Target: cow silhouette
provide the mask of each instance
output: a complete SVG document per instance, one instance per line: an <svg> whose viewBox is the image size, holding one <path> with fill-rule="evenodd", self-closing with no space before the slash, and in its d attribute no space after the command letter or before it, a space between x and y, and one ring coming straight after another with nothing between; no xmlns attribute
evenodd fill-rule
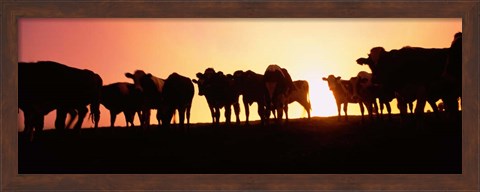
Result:
<svg viewBox="0 0 480 192"><path fill-rule="evenodd" d="M268 66L264 74L264 83L266 90L265 95L267 116L266 117L267 122L268 122L270 111L276 112L276 123L280 125L282 124L283 112L285 106L288 105L287 96L290 91L295 91L295 85L294 85L291 77L286 69L274 64Z"/></svg>
<svg viewBox="0 0 480 192"><path fill-rule="evenodd" d="M295 88L296 89L294 89L287 93L287 105L285 105L284 110L284 111L286 115L286 119L288 120L288 104L290 104L294 102L298 102L305 110L307 113L308 120L309 119L311 118L311 105L309 95L309 86L308 81L304 80L297 80L292 82Z"/></svg>
<svg viewBox="0 0 480 192"><path fill-rule="evenodd" d="M161 115L160 108L163 103L163 96L162 94L165 80L154 76L150 73L146 73L142 70L136 70L133 74L129 73L125 73L125 77L132 79L134 82L134 87L135 91L141 95L141 108L142 113L141 124L145 128L150 126L150 113L151 109L156 109L157 113L156 118L160 127L161 123Z"/></svg>
<svg viewBox="0 0 480 192"><path fill-rule="evenodd" d="M191 79L180 75L176 73L172 73L165 81L163 92L164 103L161 107L161 115L163 119L162 122L164 126L169 126L170 121L177 110L179 114L179 119L180 127L184 127L185 116L186 117L187 123L187 129L190 125L190 113L192 102L194 95L194 87Z"/></svg>
<svg viewBox="0 0 480 192"><path fill-rule="evenodd" d="M212 68L207 68L204 73L197 73L196 75L198 79L194 79L193 82L199 87L199 96L205 96L211 113L212 119L212 124L218 125L220 117L220 109L225 107L225 112L226 124L230 124L231 106L233 105L234 110L236 118L236 124L239 124L240 122L239 116L240 110L238 101L239 93L235 90L234 79L232 75L224 75L222 71L217 72Z"/></svg>
<svg viewBox="0 0 480 192"><path fill-rule="evenodd" d="M350 80L341 80L340 76L329 75L328 77L323 77L322 80L326 81L328 84L328 86L334 96L337 107L338 115L338 120L342 119L341 118L341 106L343 103L343 109L345 116L345 121L348 121L348 103L358 103L360 108L362 119L363 122L364 120L364 106L362 102L359 97L355 98L353 96L353 86L354 86Z"/></svg>
<svg viewBox="0 0 480 192"><path fill-rule="evenodd" d="M18 81L19 97L19 108L24 112L25 120L25 133L33 140L33 131L38 132L42 131L44 124L44 116L53 110L57 110L55 124L55 129L65 129L65 122L67 113L72 114L73 111L78 114L78 120L74 127L75 129L79 130L88 111L86 106L90 104L90 109L95 128L97 128L100 117L99 107L101 90L103 81L99 75L89 70L83 70L71 67L52 61L41 61L32 63L19 62L19 77Z"/></svg>
<svg viewBox="0 0 480 192"><path fill-rule="evenodd" d="M110 84L102 87L101 103L109 110L110 114L110 127L114 127L115 121L118 114L123 112L126 122L126 127L134 127L134 115L138 114L139 119L141 119L141 98L140 93L135 91L134 84L123 82L119 82L117 83ZM142 120L139 121L142 122Z"/></svg>
<svg viewBox="0 0 480 192"><path fill-rule="evenodd" d="M234 72L233 76L234 80L234 87L238 93L243 96L243 102L245 110L246 118L246 124L249 124L249 112L250 114L249 106L256 102L258 106L258 110L257 111L259 116L261 120L261 124L264 125L266 116L265 105L265 87L263 84L263 75L254 72L250 70L244 72L244 71L239 70Z"/></svg>
<svg viewBox="0 0 480 192"><path fill-rule="evenodd" d="M442 81L441 75L445 67L448 55L449 48L430 48L410 47L406 46L398 50L385 51L384 47L375 47L370 50L369 57L363 60L364 62L356 62L360 64L364 63L368 65L372 71L372 82L381 84L387 89L395 91L397 95L398 106L403 117L405 117L407 110L407 103L416 100L417 104L415 108L415 113L419 118L423 117L423 113L426 102L429 101L435 112L436 107L433 103L441 97L445 91ZM408 78L404 77L408 73Z"/></svg>

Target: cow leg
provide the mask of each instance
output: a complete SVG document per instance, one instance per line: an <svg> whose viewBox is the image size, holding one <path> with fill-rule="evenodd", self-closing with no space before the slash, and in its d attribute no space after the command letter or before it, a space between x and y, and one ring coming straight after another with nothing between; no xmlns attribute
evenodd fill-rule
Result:
<svg viewBox="0 0 480 192"><path fill-rule="evenodd" d="M391 110L391 106L389 102L386 102L385 105L387 110L389 121L393 120L392 119Z"/></svg>
<svg viewBox="0 0 480 192"><path fill-rule="evenodd" d="M344 108L345 120L346 121L348 121L348 112L347 114L348 108L348 102L345 102L344 105L343 110Z"/></svg>
<svg viewBox="0 0 480 192"><path fill-rule="evenodd" d="M261 121L262 127L265 123L265 109L263 105L259 104L257 105L258 107L257 111ZM247 124L248 122L248 114L247 116ZM247 106L246 111L248 108Z"/></svg>
<svg viewBox="0 0 480 192"><path fill-rule="evenodd" d="M216 107L214 109L214 123L217 125L219 125L220 115L220 108Z"/></svg>
<svg viewBox="0 0 480 192"><path fill-rule="evenodd" d="M407 107L407 103L406 103L402 100L397 100L398 104L397 102L397 108L399 109L401 117L401 118L405 119L408 114Z"/></svg>
<svg viewBox="0 0 480 192"><path fill-rule="evenodd" d="M361 112L361 116L362 122L366 121L364 119L364 109L365 111L364 107L364 103L360 102L359 103L360 110ZM368 111L368 106L367 109Z"/></svg>
<svg viewBox="0 0 480 192"><path fill-rule="evenodd" d="M23 135L25 135L31 142L33 138L33 131L35 122L34 115L31 113L27 111L24 111L24 126Z"/></svg>
<svg viewBox="0 0 480 192"><path fill-rule="evenodd" d="M417 103L415 109L415 114L417 118L417 120L421 120L423 117L425 107L426 103L426 90L423 88L419 88L419 90L417 92Z"/></svg>
<svg viewBox="0 0 480 192"><path fill-rule="evenodd" d="M289 118L288 120L288 104L286 104L283 108L283 109L285 113L286 118L286 122L288 122Z"/></svg>
<svg viewBox="0 0 480 192"><path fill-rule="evenodd" d="M310 119L310 117L311 103L306 99L308 98L304 98L298 101L300 104L300 106L301 104L306 111L307 111L308 119Z"/></svg>
<svg viewBox="0 0 480 192"><path fill-rule="evenodd" d="M135 112L137 115L140 122L140 126L143 127L144 126L144 122L142 114L142 111L140 110Z"/></svg>
<svg viewBox="0 0 480 192"><path fill-rule="evenodd" d="M275 112L273 109L272 105L270 104L272 103L266 102L264 114L265 120L267 127L270 123L270 116L273 111L274 117L274 119L276 119Z"/></svg>
<svg viewBox="0 0 480 192"><path fill-rule="evenodd" d="M166 124L166 125L170 123L171 122L166 123L168 122L164 122L160 121L162 120L162 114L161 110L163 110L159 108L157 109L156 118L158 123L158 127L159 127L164 124ZM171 119L167 119L164 121L171 121Z"/></svg>
<svg viewBox="0 0 480 192"><path fill-rule="evenodd" d="M66 116L67 112L63 109L57 109L56 113L55 128L58 130L64 130L65 128L65 124Z"/></svg>
<svg viewBox="0 0 480 192"><path fill-rule="evenodd" d="M337 120L340 121L341 117L341 103L337 102L336 104L337 104L338 118Z"/></svg>
<svg viewBox="0 0 480 192"><path fill-rule="evenodd" d="M118 113L116 111L112 110L110 110L110 127L113 128L116 120L116 117ZM128 126L128 121L127 114L124 110L124 115L127 123L126 124L127 128Z"/></svg>
<svg viewBox="0 0 480 192"><path fill-rule="evenodd" d="M150 109L145 109L147 110L142 111L142 114L145 128L148 128L150 125Z"/></svg>
<svg viewBox="0 0 480 192"><path fill-rule="evenodd" d="M34 122L35 132L34 132L37 136L42 133L44 126L44 115L43 115L39 114L41 115L37 115L33 118L35 118ZM33 138L33 131L30 136L31 142Z"/></svg>
<svg viewBox="0 0 480 192"><path fill-rule="evenodd" d="M225 113L226 123L228 126L231 122L231 107L232 106L229 105L225 106Z"/></svg>
<svg viewBox="0 0 480 192"><path fill-rule="evenodd" d="M34 135L40 135L43 130L44 124L44 115L40 114L38 114L32 113L34 114L26 115L25 116L25 127L24 134L29 140L31 142L33 141Z"/></svg>
<svg viewBox="0 0 480 192"><path fill-rule="evenodd" d="M245 99L243 99L244 109L245 109L246 121L247 126L249 123L249 112L250 114L249 110L249 106L248 102L245 101ZM261 116L259 112L259 114L261 119L262 119L262 114ZM260 106L257 107L260 109Z"/></svg>
<svg viewBox="0 0 480 192"><path fill-rule="evenodd" d="M182 129L184 128L185 114L186 108L182 106L180 106L178 110L179 116L179 125Z"/></svg>
<svg viewBox="0 0 480 192"><path fill-rule="evenodd" d="M134 122L135 111L128 110L124 110L126 111L123 111L125 117L126 123L126 127L133 127L134 125L133 120Z"/></svg>
<svg viewBox="0 0 480 192"><path fill-rule="evenodd" d="M278 114L277 115L277 124L281 125L283 117L283 107L280 106L282 105L278 106L276 110Z"/></svg>
<svg viewBox="0 0 480 192"><path fill-rule="evenodd" d="M459 117L459 104L458 99L457 97L453 97L449 96L444 99L445 110L450 118L455 118ZM461 105L462 99L461 101L460 99L460 107Z"/></svg>
<svg viewBox="0 0 480 192"><path fill-rule="evenodd" d="M399 109L401 118L404 122L405 121L405 117L406 119L408 113L407 108L407 104L408 104L409 108L411 105L410 105L411 103L407 103L404 98L399 94L396 94L397 104L397 108Z"/></svg>
<svg viewBox="0 0 480 192"><path fill-rule="evenodd" d="M216 120L215 122L216 118L216 111L213 109L215 108L209 105L209 107L211 114L212 120L212 124L216 123Z"/></svg>
<svg viewBox="0 0 480 192"><path fill-rule="evenodd" d="M384 105L385 105L387 104L381 101L383 100L380 100L379 104L380 102L380 111L379 109L380 115L380 119L383 120L384 118L383 109L384 111Z"/></svg>
<svg viewBox="0 0 480 192"><path fill-rule="evenodd" d="M440 118L439 111L435 101L431 100L426 101L428 102L432 109L436 117L436 118Z"/></svg>
<svg viewBox="0 0 480 192"><path fill-rule="evenodd" d="M377 120L379 118L378 105L376 101L376 99L374 99L373 102L373 111L374 109L373 113L375 113L377 117Z"/></svg>
<svg viewBox="0 0 480 192"><path fill-rule="evenodd" d="M413 102L409 102L411 103L408 103L408 107L410 111L411 114L413 114L413 110L414 110L413 106ZM407 113L406 111L405 113Z"/></svg>
<svg viewBox="0 0 480 192"><path fill-rule="evenodd" d="M306 104L307 105L303 107L307 110L308 119L312 118L311 117L311 104L307 99Z"/></svg>
<svg viewBox="0 0 480 192"><path fill-rule="evenodd" d="M237 103L234 103L233 106L234 111L236 118L236 124L239 125L240 123L240 119L239 114L240 116L240 109L238 101Z"/></svg>
<svg viewBox="0 0 480 192"><path fill-rule="evenodd" d="M74 129L79 130L80 130L81 127L84 119L86 115L88 112L88 108L86 106L78 108L78 120L74 127Z"/></svg>
<svg viewBox="0 0 480 192"><path fill-rule="evenodd" d="M72 110L67 113L70 114L70 118L66 126L67 129L71 127L71 126L78 114L76 110Z"/></svg>
<svg viewBox="0 0 480 192"><path fill-rule="evenodd" d="M372 108L373 103L367 102L365 104L367 107L368 116L371 122L372 120L373 122L373 106Z"/></svg>
<svg viewBox="0 0 480 192"><path fill-rule="evenodd" d="M191 106L189 106L191 105L187 106L186 111L187 126L188 129L190 126L190 114Z"/></svg>
<svg viewBox="0 0 480 192"><path fill-rule="evenodd" d="M92 115L94 124L94 128L98 128L98 124L100 120L100 111L99 107L100 103L96 102L95 102L90 105L90 112ZM88 111L88 110L85 106L87 113Z"/></svg>

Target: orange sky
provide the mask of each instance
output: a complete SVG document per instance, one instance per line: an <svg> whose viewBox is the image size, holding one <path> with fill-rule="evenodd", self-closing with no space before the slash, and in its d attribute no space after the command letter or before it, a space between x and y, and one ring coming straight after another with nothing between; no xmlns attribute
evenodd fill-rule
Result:
<svg viewBox="0 0 480 192"><path fill-rule="evenodd" d="M174 72L194 79L197 72L202 72L210 66L225 73L232 73L236 70L251 70L262 74L269 64L277 64L287 69L294 80L303 79L309 81L313 116L331 116L337 114L333 97L322 77L332 74L348 79L363 70L370 72L369 67L356 65L355 60L360 57L366 57L371 47L382 46L387 50L410 46L440 48L449 47L455 33L462 31L461 19L238 19L84 19L19 19L19 61L31 62L42 60L52 60L77 68L92 70L101 76L105 85L116 82L132 82L124 76L124 72L132 72L137 69L141 69L158 77L164 78ZM198 96L196 84L192 110L191 122L212 122L205 98ZM299 104L291 104L289 112L291 118L306 117L305 113ZM110 115L102 105L100 126L109 126ZM51 112L45 119L45 128L54 127L55 112ZM348 114L359 114L358 104L350 104ZM123 115L118 115L115 126L125 126ZM258 119L255 103L250 114L252 120ZM83 127L94 127L90 121L85 121ZM19 117L19 129L23 127L22 113ZM246 120L242 103L241 121ZM394 112L398 112L393 101L392 106ZM152 114L152 122L156 123L155 116ZM225 121L222 111L221 121Z"/></svg>

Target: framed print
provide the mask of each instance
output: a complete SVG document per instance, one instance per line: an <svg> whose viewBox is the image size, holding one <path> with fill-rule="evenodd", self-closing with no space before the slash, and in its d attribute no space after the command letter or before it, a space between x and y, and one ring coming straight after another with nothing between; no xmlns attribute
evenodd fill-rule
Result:
<svg viewBox="0 0 480 192"><path fill-rule="evenodd" d="M370 1L362 2L218 1L162 1L156 2L118 1L37 2L3 2L1 15L2 105L1 152L2 190L310 190L450 190L475 191L479 189L478 178L478 28L479 3L474 1L424 2ZM383 112L383 103L393 112Z"/></svg>

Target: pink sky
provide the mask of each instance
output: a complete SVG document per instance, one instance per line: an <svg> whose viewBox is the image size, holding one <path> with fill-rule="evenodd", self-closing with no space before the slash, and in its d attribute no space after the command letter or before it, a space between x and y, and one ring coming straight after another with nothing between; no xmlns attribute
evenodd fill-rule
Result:
<svg viewBox="0 0 480 192"><path fill-rule="evenodd" d="M461 19L84 19L19 19L19 61L31 62L42 60L53 60L73 67L92 70L101 76L105 85L116 82L132 82L123 73L141 69L163 79L174 72L194 79L197 72L202 72L210 66L225 73L232 73L236 70L251 70L262 74L269 64L277 64L288 69L294 81L302 79L309 81L313 116L329 116L336 115L336 107L332 95L322 77L332 74L348 79L363 70L369 72L368 67L356 65L355 60L360 57L364 57L373 46L384 46L387 50L410 46L438 48L449 47L455 33L462 31ZM196 87L192 110L191 122L211 122L205 98L198 96ZM306 117L306 114L298 104L290 104L290 118ZM100 126L109 126L109 114L103 106ZM54 112L46 116L45 128L53 128ZM349 105L349 114L359 114L358 105ZM123 115L118 115L115 126L125 126ZM83 127L93 127L92 123L85 121ZM255 113L250 113L251 119L259 119ZM242 105L241 120L245 120L244 111ZM19 128L24 127L19 114ZM397 112L395 102L391 107ZM256 112L256 104L251 110ZM156 122L152 114L152 122ZM221 121L225 121L222 114Z"/></svg>

